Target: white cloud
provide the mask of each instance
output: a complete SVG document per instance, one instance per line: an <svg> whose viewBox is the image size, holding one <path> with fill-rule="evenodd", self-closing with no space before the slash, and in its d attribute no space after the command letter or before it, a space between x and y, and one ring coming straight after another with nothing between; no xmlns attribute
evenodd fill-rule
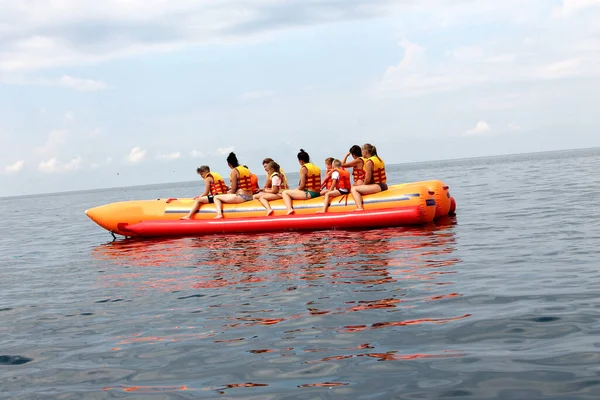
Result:
<svg viewBox="0 0 600 400"><path fill-rule="evenodd" d="M75 121L75 117L73 112L71 111L67 111L64 116L64 118L65 122L70 123Z"/></svg>
<svg viewBox="0 0 600 400"><path fill-rule="evenodd" d="M48 135L48 137L44 145L35 149L35 152L41 155L48 155L49 153L53 153L60 148L64 147L67 142L67 139L69 135L69 131L65 130L52 130Z"/></svg>
<svg viewBox="0 0 600 400"><path fill-rule="evenodd" d="M58 173L75 171L80 169L83 159L79 155L65 164L61 163L55 156L45 161L41 161L38 166L39 170L44 173Z"/></svg>
<svg viewBox="0 0 600 400"><path fill-rule="evenodd" d="M102 132L101 128L96 127L89 132L89 136L90 138L94 138L99 137L102 133Z"/></svg>
<svg viewBox="0 0 600 400"><path fill-rule="evenodd" d="M191 156L195 158L199 158L207 156L206 155L206 153L201 151L196 150L192 150L190 153Z"/></svg>
<svg viewBox="0 0 600 400"><path fill-rule="evenodd" d="M557 7L553 10L553 17L568 17L585 9L600 5L600 0L563 0L561 6Z"/></svg>
<svg viewBox="0 0 600 400"><path fill-rule="evenodd" d="M231 147L219 148L216 149L216 152L220 155L227 155L231 152L235 151L235 149L232 145Z"/></svg>
<svg viewBox="0 0 600 400"><path fill-rule="evenodd" d="M0 26L6 33L0 46L0 71L22 71L73 65L92 64L116 58L151 52L163 52L203 44L213 44L251 42L270 37L273 33L281 30L330 22L371 18L375 15L384 15L388 9L398 7L385 0L371 0L368 4L359 1L345 2L330 0L315 2L293 0L283 5L271 0L223 0L218 2L183 0L176 2L161 0L107 0L91 4L77 0L48 1L44 0L34 0L23 2L3 0ZM100 88L95 84L83 84L84 88Z"/></svg>
<svg viewBox="0 0 600 400"><path fill-rule="evenodd" d="M128 158L129 162L134 163L135 163L139 162L143 160L146 154L146 150L141 149L140 147L136 146L131 150L129 155Z"/></svg>
<svg viewBox="0 0 600 400"><path fill-rule="evenodd" d="M507 127L508 130L511 131L521 131L525 129L518 125L513 123L509 123Z"/></svg>
<svg viewBox="0 0 600 400"><path fill-rule="evenodd" d="M474 128L468 130L463 133L464 136L479 136L486 135L490 133L491 133L491 127L487 122L483 121L479 121Z"/></svg>
<svg viewBox="0 0 600 400"><path fill-rule="evenodd" d="M547 79L557 79L569 77L578 75L582 64L582 60L578 58L569 59L558 61L542 67L540 70L540 77Z"/></svg>
<svg viewBox="0 0 600 400"><path fill-rule="evenodd" d="M44 161L40 162L38 167L41 172L50 173L55 171L57 167L58 163L57 159L54 157L46 161Z"/></svg>
<svg viewBox="0 0 600 400"><path fill-rule="evenodd" d="M88 79L77 78L65 75L58 80L58 84L80 91L95 91L104 90L108 88L107 84L101 81L99 81Z"/></svg>
<svg viewBox="0 0 600 400"><path fill-rule="evenodd" d="M181 157L181 153L179 152L172 152L174 153L164 154L160 153L156 158L159 160L173 160L178 159Z"/></svg>
<svg viewBox="0 0 600 400"><path fill-rule="evenodd" d="M251 101L264 99L272 97L276 95L277 93L276 91L268 90L262 90L260 91L253 91L242 93L239 97L240 100L245 101Z"/></svg>
<svg viewBox="0 0 600 400"><path fill-rule="evenodd" d="M25 164L24 160L19 160L12 164L5 167L5 172L10 173L16 173L22 170Z"/></svg>

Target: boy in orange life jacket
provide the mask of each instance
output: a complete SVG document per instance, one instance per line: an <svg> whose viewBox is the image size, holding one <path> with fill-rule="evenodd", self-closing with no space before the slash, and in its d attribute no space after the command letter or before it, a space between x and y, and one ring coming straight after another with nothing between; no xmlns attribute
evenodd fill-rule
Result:
<svg viewBox="0 0 600 400"><path fill-rule="evenodd" d="M214 203L214 195L223 194L227 192L228 188L220 174L214 172L210 172L210 166L204 165L197 168L197 173L205 180L205 190L201 195L196 197L194 205L187 216L180 218L182 220L191 219L199 209L202 204Z"/></svg>
<svg viewBox="0 0 600 400"><path fill-rule="evenodd" d="M253 194L257 194L260 190L259 188L259 184L257 175L251 172L250 178L251 176L251 181L252 189L251 189ZM247 169L248 169L248 166L246 165L243 166Z"/></svg>
<svg viewBox="0 0 600 400"><path fill-rule="evenodd" d="M337 159L333 161L333 168L331 176L331 181L332 183L329 189L325 192L324 197L324 202L323 209L316 213L324 213L328 210L330 198L349 194L351 186L350 173L346 170L341 167L343 163Z"/></svg>
<svg viewBox="0 0 600 400"><path fill-rule="evenodd" d="M329 190L332 184L332 182L331 175L334 169L333 164L334 158L329 156L326 160L325 158L326 174L324 180L322 181L321 190L320 194L323 195Z"/></svg>

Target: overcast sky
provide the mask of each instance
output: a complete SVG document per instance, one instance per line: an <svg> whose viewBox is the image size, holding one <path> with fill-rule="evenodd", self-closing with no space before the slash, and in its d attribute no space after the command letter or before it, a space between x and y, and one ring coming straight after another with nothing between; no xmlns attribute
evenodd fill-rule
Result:
<svg viewBox="0 0 600 400"><path fill-rule="evenodd" d="M352 144L373 143L386 163L393 163L599 146L600 62L600 0L208 0L105 0L96 2L76 0L0 0L0 196L191 180L196 179L195 168L203 163L227 175L226 155L232 150L256 172L263 172L259 161L270 156L290 170L297 170L296 153L303 147L320 166L326 156L342 157Z"/></svg>

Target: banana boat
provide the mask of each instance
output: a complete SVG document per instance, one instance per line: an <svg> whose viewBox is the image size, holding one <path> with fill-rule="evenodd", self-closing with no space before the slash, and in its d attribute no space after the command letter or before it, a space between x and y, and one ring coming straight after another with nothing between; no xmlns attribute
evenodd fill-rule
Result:
<svg viewBox="0 0 600 400"><path fill-rule="evenodd" d="M131 237L197 236L210 234L337 229L364 229L427 224L438 218L454 214L456 207L455 199L450 195L448 186L439 180L431 180L393 185L383 192L363 196L363 211L357 211L351 194L331 199L331 205L326 213L317 213L323 206L323 197L293 201L294 214L288 216L282 199L270 202L274 214L265 217L265 208L256 200L238 204L223 204L223 219L214 219L216 213L214 204L203 204L191 220L179 220L183 216L187 215L194 205L194 198L178 198L126 201L113 203L92 208L85 211L86 215L101 227L114 234Z"/></svg>

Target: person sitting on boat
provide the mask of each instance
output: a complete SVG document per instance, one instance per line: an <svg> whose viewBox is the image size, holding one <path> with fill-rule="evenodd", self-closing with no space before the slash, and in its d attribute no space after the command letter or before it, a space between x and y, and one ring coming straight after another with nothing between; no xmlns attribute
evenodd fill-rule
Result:
<svg viewBox="0 0 600 400"><path fill-rule="evenodd" d="M267 193L269 192L265 190L271 188L271 182L270 175L267 171L267 166L270 162L275 161L271 158L265 158L262 162L263 167L266 173L266 179L264 187L260 189L258 193L254 194L253 198L255 199L259 199L263 193ZM287 179L284 172L282 168L280 168L280 174L284 179L287 185ZM286 188L288 187L284 188L280 188L280 190L288 189Z"/></svg>
<svg viewBox="0 0 600 400"><path fill-rule="evenodd" d="M325 165L326 169L325 173L325 177L322 182L320 195L324 195L329 190L332 184L332 181L331 176L334 170L333 165L334 158L333 157L329 157L325 159Z"/></svg>
<svg viewBox="0 0 600 400"><path fill-rule="evenodd" d="M287 211L287 216L295 212L292 206L292 199L301 200L313 198L320 196L321 183L320 168L310 162L310 158L308 153L301 149L297 156L299 162L301 166L300 173L300 183L298 188L294 190L287 190L283 191L282 195Z"/></svg>
<svg viewBox="0 0 600 400"><path fill-rule="evenodd" d="M364 184L357 186L353 186L351 189L351 193L356 205L356 210L363 210L363 204L362 195L372 194L387 190L385 165L382 159L378 156L376 147L367 143L362 146L362 156L366 158L365 167L365 175Z"/></svg>
<svg viewBox="0 0 600 400"><path fill-rule="evenodd" d="M353 145L345 156L342 162L342 168L353 168L353 177L355 186L362 185L364 182L365 173L364 166L366 159L362 157L362 151L361 147L357 145ZM349 155L353 156L353 160L349 162L346 162Z"/></svg>
<svg viewBox="0 0 600 400"><path fill-rule="evenodd" d="M274 212L270 206L269 202L275 200L282 198L281 191L288 188L287 182L285 178L281 173L279 164L274 161L272 161L267 164L266 169L267 175L271 182L271 187L265 189L258 199L261 204L265 207L267 211L266 216L269 216Z"/></svg>
<svg viewBox="0 0 600 400"><path fill-rule="evenodd" d="M251 180L251 190L253 194L255 194L259 193L260 189L259 187L259 183L257 175L251 172L251 176L250 174ZM247 169L249 169L247 165L242 165Z"/></svg>
<svg viewBox="0 0 600 400"><path fill-rule="evenodd" d="M214 202L217 214L216 219L223 218L222 209L223 211L223 203L232 204L237 204L253 200L251 181L251 174L249 169L239 164L237 157L232 151L227 158L227 162L231 170L230 176L231 186L227 193L218 195L214 197Z"/></svg>
<svg viewBox="0 0 600 400"><path fill-rule="evenodd" d="M205 185L205 191L199 196L195 197L195 201L191 210L187 216L179 218L183 220L190 219L194 216L203 203L204 204L214 203L214 196L220 194L226 193L228 189L221 175L215 172L211 172L209 166L203 165L197 168L197 173L204 179Z"/></svg>
<svg viewBox="0 0 600 400"><path fill-rule="evenodd" d="M342 166L342 162L336 158L333 162L333 171L331 177L332 183L330 187L324 195L324 202L323 209L316 213L325 213L329 207L329 203L330 199L336 197L349 194L351 186L350 175L349 171L345 170Z"/></svg>

